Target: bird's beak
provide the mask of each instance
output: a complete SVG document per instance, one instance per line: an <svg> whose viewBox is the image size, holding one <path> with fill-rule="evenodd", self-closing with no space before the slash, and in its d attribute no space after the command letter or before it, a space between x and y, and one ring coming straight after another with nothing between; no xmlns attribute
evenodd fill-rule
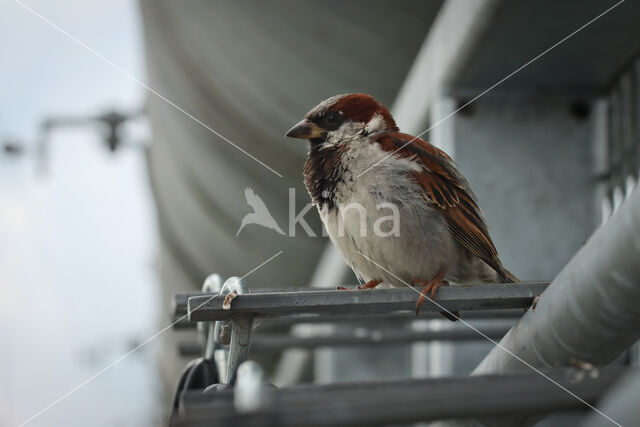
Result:
<svg viewBox="0 0 640 427"><path fill-rule="evenodd" d="M314 123L306 119L303 119L288 131L284 136L289 137L303 139L310 139L317 138L321 137L324 130L318 126Z"/></svg>

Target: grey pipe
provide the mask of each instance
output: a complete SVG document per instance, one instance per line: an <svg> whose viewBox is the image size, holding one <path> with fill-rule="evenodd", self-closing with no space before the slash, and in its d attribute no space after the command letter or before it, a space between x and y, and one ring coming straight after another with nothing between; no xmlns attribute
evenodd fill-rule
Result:
<svg viewBox="0 0 640 427"><path fill-rule="evenodd" d="M599 228L566 266L541 296L534 311L529 310L475 369L471 375L495 373L504 373L531 370L517 358L536 368L590 364L595 365L605 365L611 362L640 338L640 191L636 189L605 225ZM481 424L495 426L529 424L520 418L499 420L482 420ZM479 425L474 419L459 423L453 422L442 423L448 425ZM505 349L519 358L509 354Z"/></svg>

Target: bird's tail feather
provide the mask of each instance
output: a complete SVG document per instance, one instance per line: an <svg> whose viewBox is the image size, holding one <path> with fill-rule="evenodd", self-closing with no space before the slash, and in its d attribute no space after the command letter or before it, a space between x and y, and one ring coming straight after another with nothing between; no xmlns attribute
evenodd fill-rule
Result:
<svg viewBox="0 0 640 427"><path fill-rule="evenodd" d="M515 275L506 269L507 268L502 267L500 272L499 273L501 277L508 283L519 283L520 281Z"/></svg>

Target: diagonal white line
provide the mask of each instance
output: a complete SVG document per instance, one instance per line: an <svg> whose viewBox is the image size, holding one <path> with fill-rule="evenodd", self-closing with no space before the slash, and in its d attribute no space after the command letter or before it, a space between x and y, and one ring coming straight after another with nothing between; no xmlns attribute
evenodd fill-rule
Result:
<svg viewBox="0 0 640 427"><path fill-rule="evenodd" d="M97 57L151 93L155 95L199 124L246 155L248 156L281 178L284 176L233 142L200 120L172 101L143 82L121 67L116 64L106 57L87 45L71 34L66 31L50 20L19 0L12 0L16 3L42 20L53 28L66 36L80 46L84 48Z"/></svg>
<svg viewBox="0 0 640 427"><path fill-rule="evenodd" d="M594 18L577 29L536 56L506 76L504 77L463 105L447 115L438 121L433 125L413 138L403 145L375 163L357 176L358 178L402 149L423 135L439 125L489 92L522 70L548 53L552 50L565 42L590 25L624 2L626 0L620 0L620 1L607 9Z"/></svg>
<svg viewBox="0 0 640 427"><path fill-rule="evenodd" d="M434 300L427 297L426 299L443 311L457 318L461 322L476 332L490 342L518 360L572 396L590 408L598 413L611 422L619 427L623 427L623 426L568 389L512 352L498 342L494 340L467 322L450 311ZM356 251L362 256L375 265L390 274L411 289L420 295L422 293L406 282L384 267L377 263L361 252Z"/></svg>
<svg viewBox="0 0 640 427"><path fill-rule="evenodd" d="M242 280L263 266L268 263L275 258L283 253L284 251L283 252L282 250L277 253L256 267L241 277ZM203 305L199 305L196 309L201 307ZM209 301L208 299L205 303Z"/></svg>
<svg viewBox="0 0 640 427"><path fill-rule="evenodd" d="M80 383L31 416L19 424L19 427L25 426L26 425L82 388L103 374L147 344L155 339L176 324L186 318L189 314L185 314L170 324L160 330L126 353L122 355ZM245 278L284 252L285 251L280 251L241 277L241 280ZM214 295L196 307L196 310L206 304L217 295Z"/></svg>

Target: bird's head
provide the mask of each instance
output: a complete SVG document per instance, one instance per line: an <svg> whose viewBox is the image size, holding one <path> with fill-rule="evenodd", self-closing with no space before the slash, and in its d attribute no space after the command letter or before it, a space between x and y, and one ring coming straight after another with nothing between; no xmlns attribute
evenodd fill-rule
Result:
<svg viewBox="0 0 640 427"><path fill-rule="evenodd" d="M306 114L305 118L288 131L285 136L309 140L313 145L328 146L346 142L360 136L382 131L397 131L398 129L394 120L389 111L372 97L366 94L352 94L338 95L323 101Z"/></svg>

